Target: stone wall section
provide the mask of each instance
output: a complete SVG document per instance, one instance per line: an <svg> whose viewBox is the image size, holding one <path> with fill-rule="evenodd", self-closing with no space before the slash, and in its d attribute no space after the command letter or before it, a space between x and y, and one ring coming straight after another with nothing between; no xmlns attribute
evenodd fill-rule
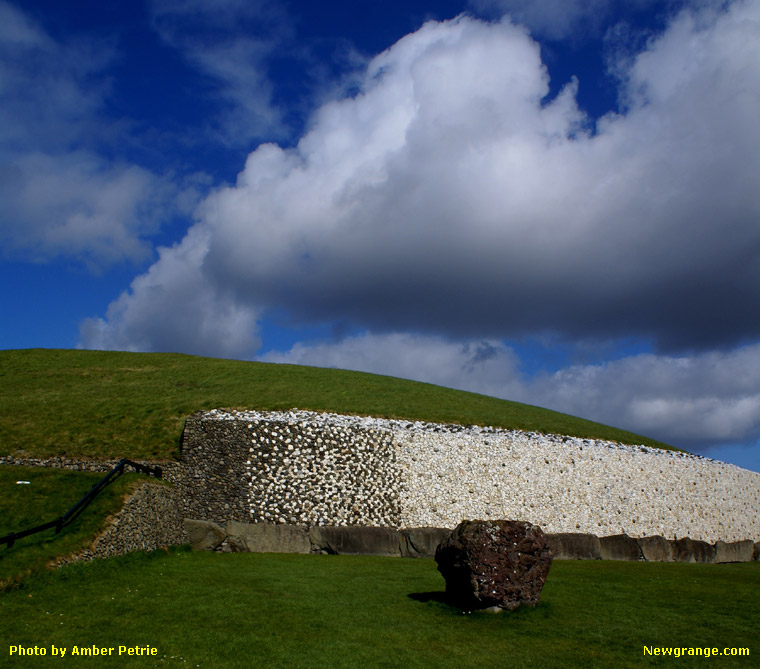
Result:
<svg viewBox="0 0 760 669"><path fill-rule="evenodd" d="M295 411L285 412L208 412L188 418L183 445L185 517L210 519L222 525L229 520L310 525L359 525L402 528L419 527L455 527L462 519L518 519L537 524L550 533L586 533L597 535L660 536L670 539L688 537L710 543L760 538L760 474L699 456L613 442L481 427L447 425Z"/></svg>
<svg viewBox="0 0 760 669"><path fill-rule="evenodd" d="M188 417L183 437L182 462L159 462L169 486L154 483L143 485L116 520L109 535L78 559L186 542L182 519L191 518L213 521L223 527L230 521L320 527L453 528L463 519L516 519L532 522L549 534L646 537L713 543L760 539L760 474L698 456L597 440L479 427L447 425L299 411L277 412L226 412L216 410ZM118 461L86 461L63 458L40 459L5 456L0 463L108 472ZM759 544L754 544L750 549L757 560ZM679 541L671 549L678 554Z"/></svg>
<svg viewBox="0 0 760 669"><path fill-rule="evenodd" d="M250 518L253 522L286 523L310 525L338 525L397 526L400 520L399 474L396 462L396 450L391 432L325 422L281 421L256 420L248 425L252 438L245 470L250 492Z"/></svg>
<svg viewBox="0 0 760 669"><path fill-rule="evenodd" d="M250 419L236 420L237 414L210 412L187 419L183 439L182 458L185 470L178 480L184 502L184 517L209 519L221 525L228 521L283 523L310 525L348 525L397 526L401 517L398 497L399 473L396 461L396 446L389 430L375 430L341 424L316 414L306 417L296 414L251 415Z"/></svg>
<svg viewBox="0 0 760 669"><path fill-rule="evenodd" d="M602 441L531 433L480 429L476 431L431 433L410 430L396 431L405 484L402 523L406 525L454 526L463 518L522 518L552 533L582 532L599 536L625 534L632 536L660 535L669 538L689 537L710 543L760 537L760 475L732 465L683 453Z"/></svg>
<svg viewBox="0 0 760 669"><path fill-rule="evenodd" d="M84 472L109 473L121 460L108 460L80 459L64 457L34 458L20 456L8 455L0 457L0 465L4 464L28 467L39 467L65 469ZM182 478L184 466L177 461L135 460L134 461L150 467L161 467L163 480L174 483ZM132 471L131 467L127 465L126 472Z"/></svg>
<svg viewBox="0 0 760 669"><path fill-rule="evenodd" d="M398 529L386 527L348 526L311 526L229 521L224 528L211 521L185 518L184 522L193 550L230 552L301 553L324 553L342 555L367 555L415 558L433 558L440 543L451 536L452 528L412 528ZM727 543L720 541L713 545L689 539L669 540L662 537L633 538L623 534L605 537L574 533L557 534L545 533L554 560L602 560L665 562L682 562L715 564L758 560L756 546L749 540Z"/></svg>
<svg viewBox="0 0 760 669"><path fill-rule="evenodd" d="M177 490L174 486L151 482L145 482L127 497L121 510L110 520L106 529L97 537L89 547L80 553L58 559L58 566L78 561L122 555L134 551L151 551L188 542L188 537L184 527Z"/></svg>
<svg viewBox="0 0 760 669"><path fill-rule="evenodd" d="M250 521L249 479L246 475L246 464L251 439L247 421L209 420L194 416L186 420L182 443L182 468L176 473L175 481L180 491L183 517L208 519L223 525L227 520Z"/></svg>

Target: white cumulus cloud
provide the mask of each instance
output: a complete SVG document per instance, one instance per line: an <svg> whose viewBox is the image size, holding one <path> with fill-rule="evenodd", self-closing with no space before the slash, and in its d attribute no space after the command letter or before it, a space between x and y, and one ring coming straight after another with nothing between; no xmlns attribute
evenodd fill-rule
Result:
<svg viewBox="0 0 760 669"><path fill-rule="evenodd" d="M286 352L270 352L259 357L261 361L355 370L428 382L443 386L503 397L520 394L522 390L519 361L513 351L500 342L488 340L454 343L442 338L407 333L365 334L346 338L338 342L298 343Z"/></svg>
<svg viewBox="0 0 760 669"><path fill-rule="evenodd" d="M550 331L568 338L648 337L663 350L730 346L760 335L760 311L750 307L760 301L760 190L760 128L755 119L760 97L760 4L736 0L726 11L684 12L626 68L621 91L628 103L625 113L602 118L592 134L575 102L575 80L547 104L548 80L537 43L511 22L487 23L470 18L428 23L370 61L357 96L327 102L313 115L309 131L293 149L265 143L251 153L235 185L215 192L198 208L196 228L180 246L172 276L183 271L243 310L283 309L299 322L345 321L371 331L421 332L463 339L495 339ZM130 320L128 312L159 308L170 292L144 288L139 279L121 303L120 319L108 323L113 333ZM226 330L248 327L233 309ZM204 245L183 256L181 248L200 239ZM160 281L163 259L150 271ZM143 346L156 349L158 343L142 336ZM83 343L104 345L94 336Z"/></svg>
<svg viewBox="0 0 760 669"><path fill-rule="evenodd" d="M232 358L244 358L259 347L260 342L256 335L259 312L254 307L238 303L222 290L217 290L207 281L202 268L202 260L208 241L203 230L194 229L180 246L159 249L159 261L132 282L131 291L126 292L109 306L105 319L95 317L84 320L80 325L81 347L136 351L192 352L196 354Z"/></svg>

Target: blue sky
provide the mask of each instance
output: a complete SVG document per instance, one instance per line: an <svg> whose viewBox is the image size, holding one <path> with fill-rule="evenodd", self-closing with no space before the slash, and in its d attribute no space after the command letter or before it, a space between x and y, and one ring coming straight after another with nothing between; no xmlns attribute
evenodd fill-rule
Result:
<svg viewBox="0 0 760 669"><path fill-rule="evenodd" d="M0 0L0 213L1 349L41 347L165 351L357 369L437 383L548 407L628 429L760 472L760 125L760 4L746 0L468 0L456 2L258 2L254 0L163 0L123 3Z"/></svg>

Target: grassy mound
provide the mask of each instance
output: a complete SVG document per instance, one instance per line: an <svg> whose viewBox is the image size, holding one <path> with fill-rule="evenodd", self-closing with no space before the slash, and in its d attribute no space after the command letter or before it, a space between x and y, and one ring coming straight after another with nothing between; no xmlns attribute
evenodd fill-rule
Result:
<svg viewBox="0 0 760 669"><path fill-rule="evenodd" d="M496 615L480 612L467 615L441 601L444 582L432 560L342 556L195 553L179 551L138 554L73 566L25 583L24 588L3 594L0 622L7 644L4 654L11 666L29 666L29 657L9 657L8 645L32 646L67 648L69 658L74 647L114 647L113 658L85 658L92 666L311 667L635 667L644 666L749 667L758 651L756 609L760 594L760 564L706 565L697 564L564 561L553 563L539 606ZM747 648L752 656L678 657L645 655L645 648ZM117 656L119 646L156 648L155 657ZM40 665L37 657L35 666L55 666L56 657Z"/></svg>
<svg viewBox="0 0 760 669"><path fill-rule="evenodd" d="M365 373L300 366L227 360L181 355L45 349L0 351L0 456L21 452L38 457L65 455L73 457L163 459L176 458L185 416L201 410L216 408L283 410L294 408L450 423L473 424L611 440L670 448L666 444L587 420L528 405L428 384Z"/></svg>

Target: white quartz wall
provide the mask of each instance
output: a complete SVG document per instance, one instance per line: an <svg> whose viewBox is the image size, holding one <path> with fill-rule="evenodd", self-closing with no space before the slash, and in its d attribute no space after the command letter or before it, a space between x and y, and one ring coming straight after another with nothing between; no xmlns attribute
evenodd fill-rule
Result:
<svg viewBox="0 0 760 669"><path fill-rule="evenodd" d="M403 490L401 497L402 525L452 527L463 518L510 518L527 520L550 532L584 532L602 536L623 533L636 537L658 535L668 538L688 537L710 542L760 538L760 474L713 460L651 448L625 446L608 442L517 432L427 434L420 432L396 431Z"/></svg>
<svg viewBox="0 0 760 669"><path fill-rule="evenodd" d="M361 524L406 527L453 527L464 519L506 518L530 521L548 532L584 532L602 536L624 533L635 537L658 535L671 539L685 536L710 542L760 538L760 475L728 464L682 453L602 441L480 427L467 427L297 411L283 412L213 412L205 413L204 419L241 421L255 433L245 444L252 517L262 512L271 514L260 519L282 523L295 514L293 494L297 488L299 499L325 500L332 495L328 514L300 519L315 524ZM317 434L330 434L330 453L339 453L348 463L362 457L366 466L338 472L322 454ZM275 468L263 466L267 449L283 446L290 460L278 460L276 481L271 475ZM300 456L293 457L283 439L298 440ZM278 424L274 434L262 432L268 420ZM377 496L383 497L383 511L375 510ZM378 444L371 454L367 452L368 443ZM347 497L342 501L334 498L337 491Z"/></svg>

